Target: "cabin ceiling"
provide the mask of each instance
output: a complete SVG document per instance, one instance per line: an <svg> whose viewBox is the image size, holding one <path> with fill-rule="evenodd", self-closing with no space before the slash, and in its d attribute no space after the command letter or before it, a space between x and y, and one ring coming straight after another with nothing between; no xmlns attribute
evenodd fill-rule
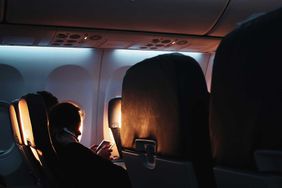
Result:
<svg viewBox="0 0 282 188"><path fill-rule="evenodd" d="M265 13L271 11L280 7L282 7L282 0L230 0L230 2L226 9L224 13L218 21L214 28L207 34L210 36L218 36L222 37L229 33L241 23L251 18Z"/></svg>
<svg viewBox="0 0 282 188"><path fill-rule="evenodd" d="M282 0L258 0L254 1L238 0L125 0L19 0L0 0L0 19L2 24L0 24L0 38L2 45L25 45L48 46L88 47L101 48L143 49L152 50L167 50L208 52L215 51L222 37L235 28L239 23L253 15L263 13L277 8L282 6Z"/></svg>
<svg viewBox="0 0 282 188"><path fill-rule="evenodd" d="M216 22L225 8L227 0L214 0L212 1L202 0L117 0L32 0L8 0L7 14L6 18L8 23L60 26L71 27L109 29L116 30L137 31L154 32L183 34L202 35L206 34Z"/></svg>

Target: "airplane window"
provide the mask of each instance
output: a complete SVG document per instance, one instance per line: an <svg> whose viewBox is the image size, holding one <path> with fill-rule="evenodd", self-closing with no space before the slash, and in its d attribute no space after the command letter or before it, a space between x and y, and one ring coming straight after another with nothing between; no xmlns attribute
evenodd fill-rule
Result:
<svg viewBox="0 0 282 188"><path fill-rule="evenodd" d="M14 140L13 141L13 136L11 130L11 125L9 115L9 109L6 103L0 103L0 155L5 153L9 151L13 146Z"/></svg>

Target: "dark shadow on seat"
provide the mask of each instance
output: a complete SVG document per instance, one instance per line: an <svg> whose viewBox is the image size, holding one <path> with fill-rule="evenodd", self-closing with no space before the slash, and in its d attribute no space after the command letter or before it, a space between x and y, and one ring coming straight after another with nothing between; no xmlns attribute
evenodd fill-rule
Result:
<svg viewBox="0 0 282 188"><path fill-rule="evenodd" d="M198 187L202 188L215 187L215 183L212 170L211 152L210 147L208 127L208 93L204 76L199 64L191 57L176 53L157 56L140 62L133 66L127 71L123 81L122 92L122 117L121 136L124 160L126 165L134 187L160 187L164 188L169 187Z"/></svg>

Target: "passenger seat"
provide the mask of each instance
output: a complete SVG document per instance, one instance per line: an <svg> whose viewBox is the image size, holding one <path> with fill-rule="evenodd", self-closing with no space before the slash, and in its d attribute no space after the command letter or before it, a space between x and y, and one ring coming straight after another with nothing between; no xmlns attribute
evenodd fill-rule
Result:
<svg viewBox="0 0 282 188"><path fill-rule="evenodd" d="M208 91L203 73L199 65L193 58L177 53L172 53L158 56L144 60L129 68L124 78L122 88L122 101L121 105L122 113L121 139L122 143L122 152L125 163L134 188L157 188L155 187L170 188L174 187L181 188L212 188L216 187L212 170L212 165L208 124Z"/></svg>
<svg viewBox="0 0 282 188"><path fill-rule="evenodd" d="M9 103L0 100L0 176L2 176L2 181L4 181L7 187L37 187L36 181L33 176L31 176L29 168L25 162L24 158L21 154L21 152L17 146L17 142L15 140L13 136L11 121L9 111ZM20 137L19 140L20 143Z"/></svg>
<svg viewBox="0 0 282 188"><path fill-rule="evenodd" d="M219 188L224 187L233 188L258 187L262 188L277 187L282 187L282 158L278 159L282 151L282 81L281 77L282 63L281 49L282 39L282 8L280 8L243 24L224 38L216 52L213 69L211 89L210 124L212 145L214 158L217 166L215 169Z"/></svg>
<svg viewBox="0 0 282 188"><path fill-rule="evenodd" d="M40 173L40 179L42 187L60 187L65 186L66 180L61 172L60 166L57 159L56 152L53 146L49 131L49 126L48 117L43 98L37 94L28 94L21 97L18 103L19 113L21 126L23 134L23 141L26 146L31 150L33 155L29 157L31 161L35 161L39 164L37 166Z"/></svg>

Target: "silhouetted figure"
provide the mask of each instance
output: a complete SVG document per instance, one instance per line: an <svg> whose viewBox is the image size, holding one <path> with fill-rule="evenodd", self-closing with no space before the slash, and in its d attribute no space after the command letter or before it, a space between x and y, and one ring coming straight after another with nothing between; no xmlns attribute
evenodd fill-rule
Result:
<svg viewBox="0 0 282 188"><path fill-rule="evenodd" d="M49 114L52 107L59 103L59 102L58 98L51 93L51 92L44 90L40 91L37 91L37 95L38 93L43 99ZM107 145L103 146L102 148L98 150L96 149L98 145L96 144L94 144L91 148L96 154L106 159L110 160L112 159L111 156L112 151L110 143L109 145Z"/></svg>
<svg viewBox="0 0 282 188"><path fill-rule="evenodd" d="M125 188L132 187L126 170L121 167L114 164L109 160L107 160L97 155L95 152L79 143L78 137L81 133L80 128L82 121L82 110L77 106L71 103L65 102L64 103L60 103L54 106L50 112L50 118L51 134L53 138L55 148L57 152L60 163L63 167L63 171L72 183L73 187L89 187L90 184L94 186L101 184L105 187L112 187L113 183L117 187ZM104 181L102 180L106 179L109 181ZM103 181L102 183L97 181Z"/></svg>

